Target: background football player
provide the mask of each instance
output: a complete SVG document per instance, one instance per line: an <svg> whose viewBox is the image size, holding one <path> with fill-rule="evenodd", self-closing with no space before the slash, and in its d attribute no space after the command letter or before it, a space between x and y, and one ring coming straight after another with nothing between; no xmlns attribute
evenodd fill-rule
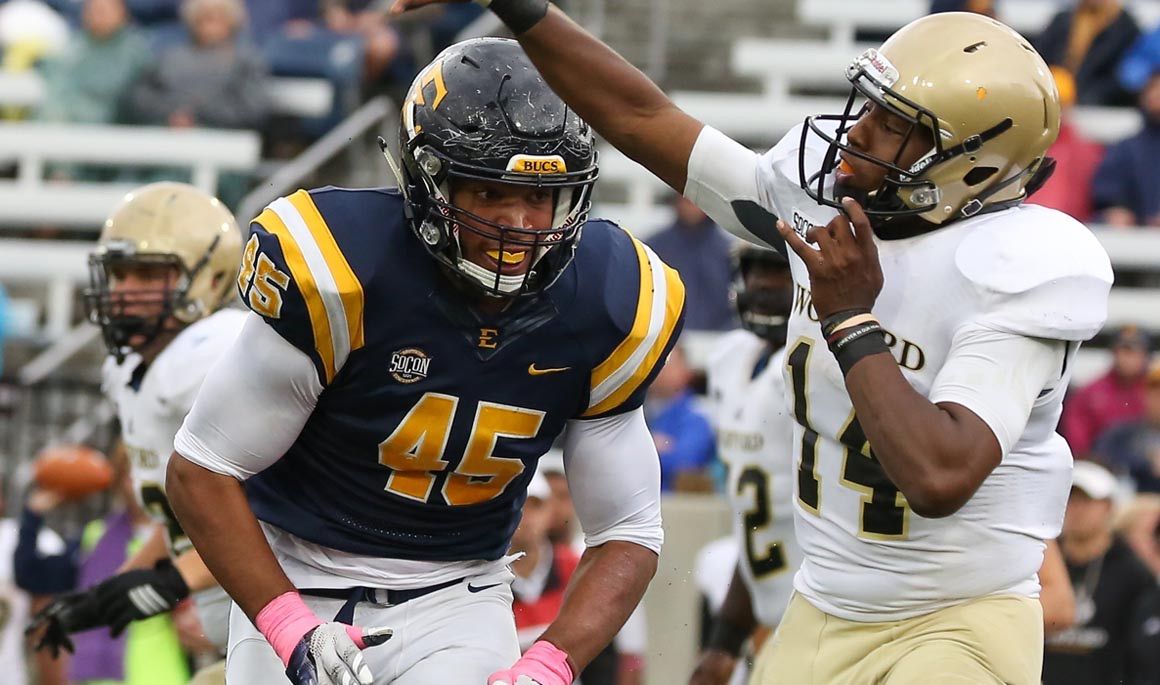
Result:
<svg viewBox="0 0 1160 685"><path fill-rule="evenodd" d="M790 261L800 306L790 316L786 361L797 468L795 526L804 556L791 602L777 633L766 645L754 676L761 683L1038 683L1042 660L1042 610L1036 598L1045 541L1058 534L1068 491L1071 454L1055 429L1078 345L1101 329L1113 275L1104 248L1086 227L1058 212L1022 203L1051 173L1045 152L1059 132L1059 97L1046 64L1026 40L996 20L965 12L936 14L914 21L853 61L846 74L853 88L843 113L810 117L761 156L682 112L646 77L544 0L491 0L490 7L511 28L554 89L608 140L700 206L716 221L741 237L783 250ZM396 12L435 0L396 0Z"/></svg>
<svg viewBox="0 0 1160 685"><path fill-rule="evenodd" d="M236 602L231 621L228 678L232 683L312 683L569 683L619 630L655 572L661 540L658 458L641 411L642 397L680 331L684 298L681 280L651 250L611 223L586 219L597 168L592 131L548 87L514 40L478 39L447 48L416 78L402 106L400 189L305 190L273 202L255 221L244 251L240 294L252 311L237 344L210 376L176 441L167 479L173 507L207 564ZM521 657L512 616L507 547L537 461L562 432L568 479L588 546L557 619Z"/></svg>
<svg viewBox="0 0 1160 685"><path fill-rule="evenodd" d="M792 457L792 418L785 399L783 375L786 335L794 291L788 260L779 252L742 242L735 249L735 297L742 329L728 333L717 343L708 366L708 391L715 411L718 455L728 467L728 495L733 512L733 533L741 553L722 606L714 618L707 646L689 683L693 685L723 684L729 682L741 649L758 625L776 627L792 593L792 578L802 558L793 531Z"/></svg>
<svg viewBox="0 0 1160 685"><path fill-rule="evenodd" d="M106 625L117 635L131 622L168 611L192 592L205 591L194 596L207 637L222 650L226 644L229 598L219 589L173 515L164 490L164 477L174 438L211 364L233 344L246 314L242 310L221 308L232 299L241 251L241 232L231 212L219 200L187 184L166 182L147 185L130 192L106 221L95 250L90 257L91 286L85 297L92 321L99 325L110 354L102 368L103 390L115 406L136 492L143 508L159 522L154 535L126 564L123 572L92 588L60 598L34 617L30 630L41 634L40 647L71 647L67 634Z"/></svg>

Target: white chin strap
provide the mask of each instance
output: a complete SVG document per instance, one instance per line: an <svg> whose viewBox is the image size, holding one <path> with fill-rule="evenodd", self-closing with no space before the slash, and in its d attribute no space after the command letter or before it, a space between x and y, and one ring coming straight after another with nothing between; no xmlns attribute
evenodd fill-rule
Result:
<svg viewBox="0 0 1160 685"><path fill-rule="evenodd" d="M497 279L497 273L493 271L461 257L457 258L457 267L460 272L470 277L488 289L496 289L503 294L511 294L517 292L523 285L525 278L524 274L514 275L507 275L499 274Z"/></svg>

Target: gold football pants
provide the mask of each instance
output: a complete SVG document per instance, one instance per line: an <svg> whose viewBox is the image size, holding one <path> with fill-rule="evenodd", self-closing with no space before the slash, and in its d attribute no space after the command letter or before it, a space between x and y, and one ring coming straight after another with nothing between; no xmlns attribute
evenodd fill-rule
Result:
<svg viewBox="0 0 1160 685"><path fill-rule="evenodd" d="M980 598L912 619L878 623L853 622L827 615L795 593L775 634L762 648L749 685L1040 685L1043 643L1042 607L1036 599L1007 595Z"/></svg>

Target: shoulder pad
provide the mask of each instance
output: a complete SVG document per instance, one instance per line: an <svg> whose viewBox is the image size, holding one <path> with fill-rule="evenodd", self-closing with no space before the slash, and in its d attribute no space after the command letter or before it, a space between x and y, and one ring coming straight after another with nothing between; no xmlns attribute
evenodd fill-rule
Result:
<svg viewBox="0 0 1160 685"><path fill-rule="evenodd" d="M342 367L351 352L364 345L364 295L361 283L312 193L299 191L274 201L252 223L250 236L245 247L238 284L242 300L251 310L260 315L288 341L314 359L322 384L328 384ZM358 191L326 190L317 193L341 193Z"/></svg>
<svg viewBox="0 0 1160 685"><path fill-rule="evenodd" d="M997 329L1034 337L1081 341L1089 338L1101 329L1107 317L1108 296L1113 279L1110 261L1105 250L1087 227L1063 213L1038 206L1028 205L983 219L958 246L955 257L956 268L983 295L982 323Z"/></svg>
<svg viewBox="0 0 1160 685"><path fill-rule="evenodd" d="M605 265L602 282L598 284L603 314L597 321L604 330L598 342L602 349L594 358L598 360L592 368L587 408L581 413L582 419L626 412L641 406L645 393L679 335L684 315L684 286L675 270L668 266L645 244L610 222L595 221L586 226L581 243L592 233L595 239L589 245L596 251L585 259L601 260Z"/></svg>
<svg viewBox="0 0 1160 685"><path fill-rule="evenodd" d="M239 309L225 309L192 324L182 331L161 353L150 368L149 372L157 376L160 399L186 412L191 408L195 397L210 369L220 356L230 348L239 334L246 318L246 312Z"/></svg>

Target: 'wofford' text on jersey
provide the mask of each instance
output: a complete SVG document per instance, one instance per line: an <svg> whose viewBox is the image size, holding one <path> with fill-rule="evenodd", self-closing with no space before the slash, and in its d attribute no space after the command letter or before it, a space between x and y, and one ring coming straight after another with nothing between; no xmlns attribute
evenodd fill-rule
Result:
<svg viewBox="0 0 1160 685"><path fill-rule="evenodd" d="M902 367L914 371L921 370L926 364L926 354L918 344L908 340L902 339L888 331L884 330L885 340L896 362ZM795 292L793 306L793 311L799 314L804 314L812 321L818 322L819 318L813 307L810 291L799 284L795 284Z"/></svg>

